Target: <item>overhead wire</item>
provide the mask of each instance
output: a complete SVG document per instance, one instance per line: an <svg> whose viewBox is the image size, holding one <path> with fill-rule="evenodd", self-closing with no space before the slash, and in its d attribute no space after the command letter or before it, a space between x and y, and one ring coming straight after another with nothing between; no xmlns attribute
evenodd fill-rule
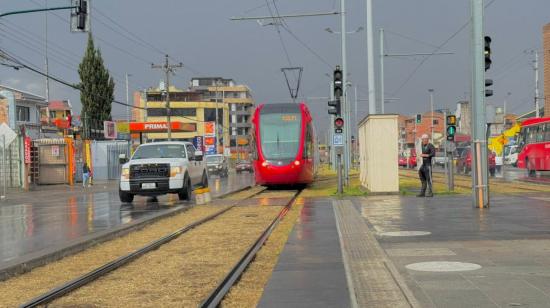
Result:
<svg viewBox="0 0 550 308"><path fill-rule="evenodd" d="M422 66L429 58L440 50L449 42L453 39L467 27L470 23L471 19L470 19L464 24L456 31L442 43L435 48L431 53L423 58L423 59L407 77L405 80L393 93L394 96L405 87L405 85L409 82ZM492 0L483 7L487 8L497 0Z"/></svg>

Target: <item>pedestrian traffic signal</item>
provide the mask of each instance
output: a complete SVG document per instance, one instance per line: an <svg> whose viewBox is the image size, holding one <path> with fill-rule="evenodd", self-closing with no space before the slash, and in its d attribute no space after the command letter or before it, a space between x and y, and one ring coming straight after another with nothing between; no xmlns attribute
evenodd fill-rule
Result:
<svg viewBox="0 0 550 308"><path fill-rule="evenodd" d="M491 50L490 45L492 40L491 39L488 35L484 37L485 45L484 53L485 57L485 71L486 71L490 68L492 63L491 56Z"/></svg>
<svg viewBox="0 0 550 308"><path fill-rule="evenodd" d="M456 116L454 115L448 115L446 119L447 129L446 134L447 132L447 140L450 141L454 141L455 136L456 132Z"/></svg>
<svg viewBox="0 0 550 308"><path fill-rule="evenodd" d="M422 119L422 115L420 114L416 114L416 124L421 124Z"/></svg>
<svg viewBox="0 0 550 308"><path fill-rule="evenodd" d="M88 7L88 0L78 0L77 3L76 11L77 19L77 24L76 26L78 30L85 30L86 28L87 19Z"/></svg>
<svg viewBox="0 0 550 308"><path fill-rule="evenodd" d="M493 80L491 79L485 79L485 87L489 87L493 85ZM485 89L485 97L489 97L493 95L493 90L491 89Z"/></svg>
<svg viewBox="0 0 550 308"><path fill-rule="evenodd" d="M343 73L339 66L336 66L336 68L334 71L333 77L334 93L335 100L339 100L339 98L343 96Z"/></svg>
<svg viewBox="0 0 550 308"><path fill-rule="evenodd" d="M339 116L341 115L341 103L340 99L336 99L338 100L329 101L328 104L329 108L328 110L328 114Z"/></svg>
<svg viewBox="0 0 550 308"><path fill-rule="evenodd" d="M339 117L337 117L334 121L335 133L342 133L343 131L344 122L343 118Z"/></svg>

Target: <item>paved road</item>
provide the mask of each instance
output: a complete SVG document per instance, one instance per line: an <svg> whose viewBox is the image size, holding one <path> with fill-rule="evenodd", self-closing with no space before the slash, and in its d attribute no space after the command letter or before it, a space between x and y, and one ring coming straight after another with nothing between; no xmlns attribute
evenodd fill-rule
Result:
<svg viewBox="0 0 550 308"><path fill-rule="evenodd" d="M61 247L68 243L101 231L109 230L145 217L152 216L164 211L188 206L192 203L179 201L176 195L162 196L156 201L150 198L137 197L131 206L122 204L119 200L117 181L105 183L97 183L93 188L84 190L80 187L56 186L45 187L39 191L11 194L9 200L0 203L0 269L26 256L33 254L38 254L42 251L54 247ZM229 178L221 179L215 175L210 178L210 185L213 197L254 183L253 178L250 174L230 174Z"/></svg>

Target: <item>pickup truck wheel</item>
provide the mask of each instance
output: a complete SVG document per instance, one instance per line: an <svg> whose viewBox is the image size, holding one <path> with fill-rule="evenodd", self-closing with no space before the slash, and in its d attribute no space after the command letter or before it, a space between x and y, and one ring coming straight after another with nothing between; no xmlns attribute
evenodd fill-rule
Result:
<svg viewBox="0 0 550 308"><path fill-rule="evenodd" d="M206 173L207 172L203 172L201 183L201 185L203 188L207 188L208 186L208 177Z"/></svg>
<svg viewBox="0 0 550 308"><path fill-rule="evenodd" d="M119 197L121 202L126 203L132 203L134 198L134 195L123 191L119 190Z"/></svg>
<svg viewBox="0 0 550 308"><path fill-rule="evenodd" d="M178 194L179 200L191 200L192 191L192 187L191 182L188 176L186 174L184 181L184 186L183 186L181 191Z"/></svg>

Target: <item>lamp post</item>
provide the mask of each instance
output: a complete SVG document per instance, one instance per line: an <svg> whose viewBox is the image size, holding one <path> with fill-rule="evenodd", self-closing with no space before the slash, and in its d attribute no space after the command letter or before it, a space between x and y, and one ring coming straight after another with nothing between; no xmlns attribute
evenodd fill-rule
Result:
<svg viewBox="0 0 550 308"><path fill-rule="evenodd" d="M434 119L433 121L434 115L434 108L433 95L434 89L428 89L428 90L430 94L430 108L431 112L430 117L431 121L430 125L431 133L431 138L433 144L434 142Z"/></svg>

